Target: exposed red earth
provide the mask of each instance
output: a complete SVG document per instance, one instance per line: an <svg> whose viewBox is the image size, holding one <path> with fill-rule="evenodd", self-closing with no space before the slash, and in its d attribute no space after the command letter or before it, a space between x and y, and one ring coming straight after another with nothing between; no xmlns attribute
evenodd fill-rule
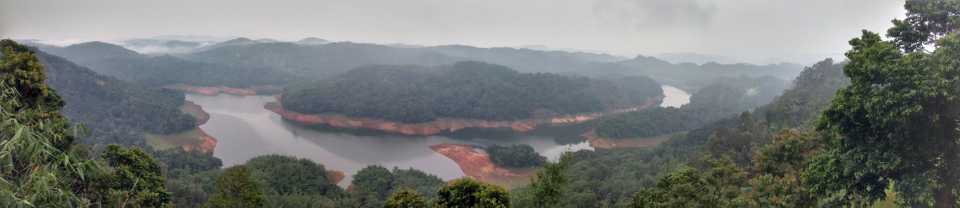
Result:
<svg viewBox="0 0 960 208"><path fill-rule="evenodd" d="M445 156L454 161L468 177L481 181L509 187L517 185L518 182L522 183L528 181L527 179L532 176L534 172L532 169L522 170L516 170L500 167L494 164L490 159L489 155L484 152L479 151L472 146L459 144L439 144L430 146L432 150Z"/></svg>
<svg viewBox="0 0 960 208"><path fill-rule="evenodd" d="M510 129L516 132L527 132L544 125L563 125L580 123L596 119L603 116L642 110L657 105L661 102L662 97L648 100L648 102L636 107L615 110L606 112L569 115L538 119L526 119L511 121L490 121L473 119L439 118L433 121L420 123L405 123L373 118L353 117L335 114L305 114L284 109L279 101L281 96L277 96L277 102L268 103L263 107L278 114L286 120L308 125L326 125L337 128L366 129L399 134L417 136L425 136L453 132L468 128L489 129Z"/></svg>
<svg viewBox="0 0 960 208"><path fill-rule="evenodd" d="M327 178L329 182L333 184L337 184L341 182L345 177L345 173L341 171L335 170L327 170L326 173Z"/></svg>
<svg viewBox="0 0 960 208"><path fill-rule="evenodd" d="M215 149L216 145L218 141L213 137L209 135L201 129L197 128L196 130L198 133L197 143L189 144L184 144L180 147L186 151L198 151L203 153L212 154Z"/></svg>
<svg viewBox="0 0 960 208"><path fill-rule="evenodd" d="M669 140L673 134L664 135L646 138L632 138L618 139L604 138L596 135L595 131L592 130L580 136L584 137L588 141L591 147L598 149L605 149L628 148L637 148L652 147L658 145L663 142Z"/></svg>
<svg viewBox="0 0 960 208"><path fill-rule="evenodd" d="M176 84L165 86L164 88L177 90L189 93L202 95L209 96L215 96L221 94L226 94L238 96L250 96L260 94L257 92L270 91L279 91L280 88L275 86L257 86L246 88L235 88L223 86L196 86L181 84Z"/></svg>

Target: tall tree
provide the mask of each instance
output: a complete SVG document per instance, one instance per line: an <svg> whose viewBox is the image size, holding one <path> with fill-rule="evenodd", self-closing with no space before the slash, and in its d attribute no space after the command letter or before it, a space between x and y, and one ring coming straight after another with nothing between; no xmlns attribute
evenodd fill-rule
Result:
<svg viewBox="0 0 960 208"><path fill-rule="evenodd" d="M930 184L936 207L954 207L957 201L958 169L958 155L960 135L957 131L960 114L960 52L960 42L954 33L938 40L936 49L933 53L919 52L903 53L895 42L881 40L879 34L864 31L862 36L849 41L853 48L846 55L850 61L843 71L851 80L851 84L839 91L831 106L826 110L818 128L835 134L840 140L832 142L835 159L819 161L814 169L838 171L834 180L820 180L830 184L820 187L847 190L848 199L859 197L872 201L884 198L888 187L895 182L903 187L912 187ZM951 4L957 1L920 1L931 4ZM932 23L926 22L915 27L926 27ZM918 184L917 178L928 179ZM821 177L829 174L820 172Z"/></svg>
<svg viewBox="0 0 960 208"><path fill-rule="evenodd" d="M534 202L537 207L553 207L563 199L564 189L568 181L568 179L564 172L568 168L573 156L569 153L564 153L557 163L548 163L541 171L537 172L530 185L532 189Z"/></svg>
<svg viewBox="0 0 960 208"><path fill-rule="evenodd" d="M427 207L427 203L423 196L414 190L405 188L403 188L391 194L389 198L387 199L384 208L422 208Z"/></svg>
<svg viewBox="0 0 960 208"><path fill-rule="evenodd" d="M240 165L226 169L221 176L217 179L214 193L209 200L204 206L211 208L247 208L262 207L265 201L263 192L260 184L255 179L246 166Z"/></svg>
<svg viewBox="0 0 960 208"><path fill-rule="evenodd" d="M141 150L124 148L114 145L109 145L106 149L102 156L111 170L105 180L99 182L100 185L105 185L112 189L109 193L110 199L104 201L115 200L108 204L133 205L137 205L147 207L161 207L170 203L171 197L169 193L165 191L164 182L164 177L161 173L161 169L158 163L154 161L151 157Z"/></svg>
<svg viewBox="0 0 960 208"><path fill-rule="evenodd" d="M889 37L893 38L893 43L907 52L911 52L923 49L925 45L933 44L939 39L955 31L960 28L960 1L956 0L906 0L905 7L908 13L906 18L902 20L896 19L892 21L894 26L887 31Z"/></svg>
<svg viewBox="0 0 960 208"><path fill-rule="evenodd" d="M482 183L469 178L453 180L448 186L441 188L438 192L438 198L435 206L442 208L463 208L467 207L484 208L503 208L510 207L509 197L507 192L504 188L489 184Z"/></svg>
<svg viewBox="0 0 960 208"><path fill-rule="evenodd" d="M92 160L86 150L73 144L75 136L79 134L79 128L74 128L59 111L64 105L62 100L45 82L46 77L44 69L33 52L11 40L0 40L0 136L0 207L76 207L97 206L122 207L126 206L145 207L162 207L170 203L165 191L159 167L149 156L138 150L121 148L114 146L103 153L103 161Z"/></svg>

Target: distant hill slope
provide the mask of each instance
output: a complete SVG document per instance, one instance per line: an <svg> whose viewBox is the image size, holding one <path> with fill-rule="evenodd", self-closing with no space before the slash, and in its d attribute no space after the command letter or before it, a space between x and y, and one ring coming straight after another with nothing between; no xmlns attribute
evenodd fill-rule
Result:
<svg viewBox="0 0 960 208"><path fill-rule="evenodd" d="M695 90L703 87L707 84L712 83L716 80L723 78L732 78L744 76L757 78L762 77L774 77L783 80L792 80L802 71L803 67L799 65L793 64L756 65L750 64L720 64L714 63L698 64L688 63L674 64L657 58L644 56L639 56L634 59L612 63L602 63L593 65L589 70L583 73L596 76L645 75L657 80L662 83L679 87L686 90Z"/></svg>
<svg viewBox="0 0 960 208"><path fill-rule="evenodd" d="M209 63L233 66L241 66L271 68L290 73L311 78L319 78L342 73L357 67L372 65L436 65L449 64L461 60L457 58L417 48L397 48L379 45L341 42L318 45L305 45L290 43L254 43L247 38L247 41L235 39L209 50L199 52L188 55L188 59Z"/></svg>
<svg viewBox="0 0 960 208"><path fill-rule="evenodd" d="M284 84L294 77L281 71L272 70L268 68L260 68L241 66L229 66L191 61L170 55L154 56L144 55L117 45L100 42L88 42L64 47L44 47L40 50L65 58L102 74L115 77L123 80L142 84L153 87L175 84L183 84L203 86L217 86L246 87L258 85L275 85Z"/></svg>
<svg viewBox="0 0 960 208"><path fill-rule="evenodd" d="M549 51L509 48L483 48L459 45L424 47L400 47L372 44L341 42L313 45L279 42L265 42L241 38L210 46L211 49L186 55L185 58L197 61L224 65L272 68L311 78L320 78L345 72L357 67L373 65L420 65L429 66L446 65L461 61L480 61L507 66L521 72L544 72L586 75L600 77L613 77L625 75L637 75L648 76L662 82L689 90L695 90L712 80L724 77L737 77L741 76L756 77L770 76L785 80L791 80L802 70L802 66L791 64L763 65L741 64L718 64L714 63L698 64L687 63L675 64L652 57L641 56L627 60L609 55L577 52Z"/></svg>
<svg viewBox="0 0 960 208"><path fill-rule="evenodd" d="M41 51L36 51L36 55L46 69L47 78L46 82L65 100L66 104L62 111L72 122L82 124L90 131L88 136L80 142L95 144L106 144L113 143L144 146L143 133L165 134L185 131L196 127L196 122L194 118L181 112L179 108L184 102L184 94L177 92L151 89L135 84L128 83L111 77L98 74L91 70L73 63L63 58L48 54Z"/></svg>
<svg viewBox="0 0 960 208"><path fill-rule="evenodd" d="M210 85L223 85L233 87L246 87L256 85L281 85L293 81L316 80L344 73L355 68L374 65L412 65L433 66L448 65L462 61L479 61L507 66L520 72L543 72L581 75L604 78L631 75L651 77L659 82L691 91L704 87L706 83L725 77L759 77L770 76L785 80L792 80L801 70L802 66L791 64L759 65L747 64L726 64L708 63L704 64L682 63L676 64L652 57L640 56L628 60L610 55L580 52L548 51L517 48L486 48L458 45L423 47L405 47L362 43L340 42L327 43L319 39L308 39L296 42L284 42L261 39L238 38L208 45L177 56L151 56L143 55L116 45L99 42L84 43L63 47L45 46L41 49L89 67L103 74L153 86L171 84Z"/></svg>
<svg viewBox="0 0 960 208"><path fill-rule="evenodd" d="M437 118L460 118L490 120L512 120L580 113L601 112L614 109L635 107L648 103L652 99L659 99L663 94L659 84L647 77L627 77L611 80L600 80L577 76L568 76L546 73L520 73L504 66L475 62L459 62L452 65L433 68L410 66L380 66L359 68L338 76L287 89L282 98L283 108L303 113L332 113L352 116L377 118L410 123L431 121Z"/></svg>

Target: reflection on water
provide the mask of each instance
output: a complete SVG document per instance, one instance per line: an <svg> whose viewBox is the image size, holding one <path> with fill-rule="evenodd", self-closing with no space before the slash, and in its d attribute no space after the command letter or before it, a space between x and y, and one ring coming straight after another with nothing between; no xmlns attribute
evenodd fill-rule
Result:
<svg viewBox="0 0 960 208"><path fill-rule="evenodd" d="M662 85L662 88L665 95L663 101L660 106L663 107L674 107L678 108L690 102L690 94L678 88L672 86L666 85Z"/></svg>
<svg viewBox="0 0 960 208"><path fill-rule="evenodd" d="M489 138L473 135L467 138L454 139L446 136L434 136L420 137L385 135L360 135L316 130L285 122L277 115L262 108L264 104L275 99L269 96L250 96L242 97L226 95L210 96L187 95L187 99L201 105L210 115L210 120L200 128L219 140L213 155L223 160L225 167L241 164L256 156L271 154L279 154L311 159L325 165L328 169L344 171L348 176L340 185L349 184L352 174L369 165L381 165L386 167L415 168L438 176L446 180L462 177L463 173L453 161L429 149L431 145L444 143L465 144L484 146L495 144L507 145L514 144L529 144L538 152L552 160L556 160L562 152L591 149L586 142L569 145L559 145L553 138L538 136L513 136L506 138L495 136Z"/></svg>

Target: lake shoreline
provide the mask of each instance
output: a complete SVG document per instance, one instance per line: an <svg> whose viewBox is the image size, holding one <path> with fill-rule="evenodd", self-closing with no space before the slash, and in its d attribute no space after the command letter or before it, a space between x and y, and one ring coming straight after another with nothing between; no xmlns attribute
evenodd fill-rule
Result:
<svg viewBox="0 0 960 208"><path fill-rule="evenodd" d="M306 114L284 109L282 103L280 103L281 97L277 96L277 101L265 104L264 108L279 115L285 120L304 125L324 125L335 128L354 129L364 129L413 136L427 136L451 133L465 129L509 129L518 133L528 132L543 126L553 126L575 124L597 119L603 116L612 115L643 110L661 104L665 96L661 96L648 99L646 103L634 107L614 110L610 111L559 116L540 119L526 119L511 121L492 121L473 119L445 118L439 118L433 121L420 123L404 123L375 118L354 117L335 114Z"/></svg>

